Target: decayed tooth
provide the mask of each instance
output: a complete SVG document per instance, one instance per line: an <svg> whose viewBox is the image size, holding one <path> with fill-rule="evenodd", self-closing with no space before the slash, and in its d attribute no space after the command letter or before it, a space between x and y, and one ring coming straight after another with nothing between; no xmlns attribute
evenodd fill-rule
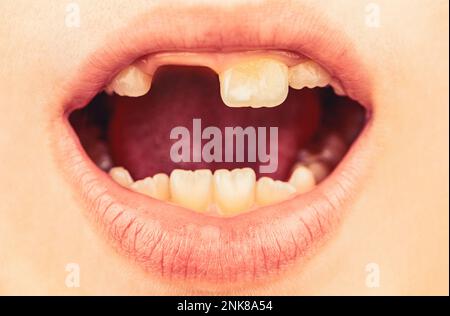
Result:
<svg viewBox="0 0 450 316"><path fill-rule="evenodd" d="M235 169L231 171L223 169L216 170L214 174L214 199L222 215L233 215L248 209L253 205L255 197L255 188L256 176L254 171L250 168L245 168L241 169Z"/></svg>
<svg viewBox="0 0 450 316"><path fill-rule="evenodd" d="M289 180L289 183L295 188L298 193L305 193L313 189L316 183L313 173L306 166L302 165L299 165L295 167L294 171Z"/></svg>
<svg viewBox="0 0 450 316"><path fill-rule="evenodd" d="M169 199L169 178L167 174L161 173L162 174L157 174L152 177L148 177L144 179L135 182L129 187L134 191L154 198L165 201Z"/></svg>
<svg viewBox="0 0 450 316"><path fill-rule="evenodd" d="M307 149L301 149L298 154L298 156L297 156L300 163L307 165L309 164L320 160L320 156L319 153L314 153L310 151L310 150L306 148Z"/></svg>
<svg viewBox="0 0 450 316"><path fill-rule="evenodd" d="M323 137L321 141L321 149L318 151L313 153L308 149L302 149L298 154L298 160L302 163L309 166L311 163L320 162L325 162L328 166L333 167L338 164L345 154L347 150L347 146L344 140L339 135L333 132Z"/></svg>
<svg viewBox="0 0 450 316"><path fill-rule="evenodd" d="M121 167L113 167L109 172L109 174L113 180L119 184L124 187L128 187L133 183L133 179L129 173L125 168Z"/></svg>
<svg viewBox="0 0 450 316"><path fill-rule="evenodd" d="M112 94L114 92L119 95L122 96L137 97L145 95L150 89L152 80L151 76L145 73L136 66L131 65L121 71L105 89L108 94Z"/></svg>
<svg viewBox="0 0 450 316"><path fill-rule="evenodd" d="M332 165L336 165L342 158L346 152L346 146L342 138L337 135L333 133L329 135L324 141L323 148L320 153L321 159L327 162Z"/></svg>
<svg viewBox="0 0 450 316"><path fill-rule="evenodd" d="M213 188L212 179L213 179L211 170L202 170L190 171L177 169L172 171L170 178L170 185L171 199L173 202L190 209L198 211L205 211L208 207L212 199L212 192Z"/></svg>
<svg viewBox="0 0 450 316"><path fill-rule="evenodd" d="M286 199L292 195L296 192L296 188L292 185L286 182L281 181L272 179L268 177L262 177L257 181L256 186L256 200L257 204L262 206L272 204Z"/></svg>
<svg viewBox="0 0 450 316"><path fill-rule="evenodd" d="M330 170L328 166L324 163L319 161L315 162L314 162L308 165L308 169L313 173L315 180L316 184L320 182L327 177L330 172Z"/></svg>
<svg viewBox="0 0 450 316"><path fill-rule="evenodd" d="M256 108L265 107L274 107L283 103L287 96L289 87L288 80L288 67L283 63L273 59L261 58L243 62L232 67L219 74L221 95L224 103L230 107L252 107Z"/></svg>
<svg viewBox="0 0 450 316"><path fill-rule="evenodd" d="M289 84L291 88L297 89L301 89L305 87L309 88L320 87L324 87L330 83L331 77L326 70L324 70L321 66L314 62L310 60L289 68Z"/></svg>

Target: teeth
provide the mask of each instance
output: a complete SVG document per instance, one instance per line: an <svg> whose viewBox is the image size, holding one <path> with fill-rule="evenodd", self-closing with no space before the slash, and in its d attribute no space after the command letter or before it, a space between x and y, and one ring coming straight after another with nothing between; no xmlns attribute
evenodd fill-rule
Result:
<svg viewBox="0 0 450 316"><path fill-rule="evenodd" d="M346 151L346 146L344 142L340 137L335 134L330 134L324 141L323 149L320 154L322 159L332 165L336 165L343 157Z"/></svg>
<svg viewBox="0 0 450 316"><path fill-rule="evenodd" d="M168 175L161 173L162 174L157 174L152 177L148 177L142 180L136 181L129 187L134 191L157 199L166 201L169 200L169 179Z"/></svg>
<svg viewBox="0 0 450 316"><path fill-rule="evenodd" d="M109 172L109 174L113 180L119 184L124 187L128 187L133 183L133 179L129 173L125 168L121 167L113 167Z"/></svg>
<svg viewBox="0 0 450 316"><path fill-rule="evenodd" d="M286 199L290 196L296 192L295 187L288 183L281 181L272 179L268 177L262 177L257 181L256 188L256 200L257 204L262 206L272 204Z"/></svg>
<svg viewBox="0 0 450 316"><path fill-rule="evenodd" d="M214 198L216 203L220 210L221 214L226 215L232 215L248 209L253 205L255 197L255 188L256 176L254 171L250 168L245 168L241 169L235 169L231 171L223 169L214 171Z"/></svg>
<svg viewBox="0 0 450 316"><path fill-rule="evenodd" d="M333 167L337 165L341 159L345 156L347 149L347 145L341 137L334 133L330 133L324 137L321 141L321 147L320 151L312 152L308 149L302 149L298 154L298 158L301 163L307 165L308 168L312 165L317 162L321 162L323 164L320 166L314 166L314 168L319 169L319 168L327 170L326 174L330 173L329 172L328 167Z"/></svg>
<svg viewBox="0 0 450 316"><path fill-rule="evenodd" d="M334 93L340 96L344 96L346 95L344 89L340 83L335 81L333 82L330 83L330 84L333 89Z"/></svg>
<svg viewBox="0 0 450 316"><path fill-rule="evenodd" d="M301 89L305 87L309 88L320 87L324 87L331 82L331 77L321 66L316 63L312 61L307 61L297 65L289 69L289 84L291 88L297 89Z"/></svg>
<svg viewBox="0 0 450 316"><path fill-rule="evenodd" d="M276 60L265 58L261 58L241 63L230 68L219 75L221 94L224 103L230 107L251 107L255 108L266 107L274 107L283 103L287 96L289 87L288 80L288 67L283 63Z"/></svg>
<svg viewBox="0 0 450 316"><path fill-rule="evenodd" d="M326 164L322 162L316 161L318 162L314 162L308 165L308 169L313 173L315 180L316 184L320 182L327 177L330 172L330 170Z"/></svg>
<svg viewBox="0 0 450 316"><path fill-rule="evenodd" d="M133 65L131 65L121 71L105 89L108 94L112 94L114 92L119 95L122 96L137 97L145 95L150 89L151 85L152 77L145 73L137 67Z"/></svg>
<svg viewBox="0 0 450 316"><path fill-rule="evenodd" d="M187 208L201 212L207 209L212 199L212 191L213 187L212 182L213 177L210 170L203 170L189 171L176 169L171 172L170 179L170 188L172 201Z"/></svg>
<svg viewBox="0 0 450 316"><path fill-rule="evenodd" d="M250 168L228 170L222 169L214 171L214 176L211 171L206 169L193 171L174 169L170 176L162 173L134 182L128 171L122 167L114 167L109 172L110 176L119 184L136 192L164 201L170 201L190 209L201 212L216 210L220 215L231 216L248 210L255 205L263 206L273 204L285 200L296 193L304 193L314 188L316 183L315 177L319 172L327 173L325 164L317 162L314 166L310 165L311 169L299 164L294 170L289 182L274 180L268 177L262 177L257 182L255 172Z"/></svg>
<svg viewBox="0 0 450 316"><path fill-rule="evenodd" d="M313 189L316 183L314 176L314 174L306 167L302 165L297 165L299 166L296 166L293 173L290 178L289 183L295 188L298 193L305 193Z"/></svg>

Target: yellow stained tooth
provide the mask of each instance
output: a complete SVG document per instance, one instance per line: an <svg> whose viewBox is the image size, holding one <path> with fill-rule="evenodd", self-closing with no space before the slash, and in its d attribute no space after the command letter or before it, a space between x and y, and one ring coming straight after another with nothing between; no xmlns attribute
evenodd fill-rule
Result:
<svg viewBox="0 0 450 316"><path fill-rule="evenodd" d="M307 61L289 68L289 86L295 89L301 89L305 87L309 88L320 87L324 87L330 83L331 77L326 70L316 63L312 61Z"/></svg>
<svg viewBox="0 0 450 316"><path fill-rule="evenodd" d="M296 192L296 189L289 183L277 180L274 180L268 177L262 177L257 181L256 186L256 200L257 204L262 206L272 204L279 202L288 198Z"/></svg>
<svg viewBox="0 0 450 316"><path fill-rule="evenodd" d="M158 198L162 200L169 200L170 196L169 181L169 176L164 173L160 173L153 176L153 181L154 179L157 194Z"/></svg>
<svg viewBox="0 0 450 316"><path fill-rule="evenodd" d="M252 107L256 108L265 107L274 107L283 103L287 96L289 87L288 80L288 67L283 63L275 59L263 58L258 58L249 60L233 66L223 72L219 75L222 100L228 107Z"/></svg>
<svg viewBox="0 0 450 316"><path fill-rule="evenodd" d="M129 173L125 168L121 167L113 167L109 172L109 174L114 181L124 187L128 187L133 183L133 179Z"/></svg>
<svg viewBox="0 0 450 316"><path fill-rule="evenodd" d="M121 71L112 81L105 90L109 94L115 93L121 96L137 97L145 95L150 89L152 80L152 77L141 70L137 66L131 65Z"/></svg>
<svg viewBox="0 0 450 316"><path fill-rule="evenodd" d="M152 177L148 177L142 180L137 181L131 184L130 188L134 191L157 199L165 201L169 200L169 179L168 175L161 173L162 174L157 174Z"/></svg>
<svg viewBox="0 0 450 316"><path fill-rule="evenodd" d="M289 180L289 183L295 188L298 193L305 193L309 191L314 188L316 184L314 176L312 172L307 167L302 165L299 165L295 167L294 171Z"/></svg>
<svg viewBox="0 0 450 316"><path fill-rule="evenodd" d="M173 202L190 209L202 212L207 209L212 199L213 184L212 183L212 172L209 170L202 170L190 171L177 169L172 171L170 178L170 187L171 199Z"/></svg>
<svg viewBox="0 0 450 316"><path fill-rule="evenodd" d="M223 169L216 170L214 174L214 200L219 208L222 215L233 215L249 209L253 205L255 197L255 188L256 176L254 171L250 168L244 168L242 169L235 169L231 171Z"/></svg>

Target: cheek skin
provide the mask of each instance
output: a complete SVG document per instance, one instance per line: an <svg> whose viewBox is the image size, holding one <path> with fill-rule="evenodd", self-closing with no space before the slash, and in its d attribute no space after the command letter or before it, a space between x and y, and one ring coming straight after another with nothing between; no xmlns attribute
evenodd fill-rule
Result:
<svg viewBox="0 0 450 316"><path fill-rule="evenodd" d="M332 15L340 16L344 26L365 51L368 60L372 60L375 83L374 101L384 105L373 118L378 147L378 156L361 194L356 197L338 234L304 266L294 268L288 277L261 288L235 294L448 294L448 94L448 12L448 4L444 1L392 1L378 1L382 10L381 27L375 30L363 27L364 5L343 0L332 3L316 2ZM0 9L6 22L0 25L0 55L2 59L0 70L0 175L0 228L1 294L190 294L189 290L156 282L111 251L90 227L76 198L72 196L53 159L47 139L55 87L65 74L76 69L78 60L92 49L92 44L83 40L88 34L94 43L112 24L121 22L120 15L142 10L144 5L137 4L118 10L108 9L88 1L78 1L83 11L81 29L68 31L63 24L64 5L56 5L51 1L10 1L1 2ZM79 263L81 276L80 288L69 288L65 286L66 263ZM367 288L365 266L372 261L380 267L381 283L379 288ZM427 47L427 59L417 52ZM37 24L37 15L46 17L45 22ZM87 12L102 12L101 16Z"/></svg>

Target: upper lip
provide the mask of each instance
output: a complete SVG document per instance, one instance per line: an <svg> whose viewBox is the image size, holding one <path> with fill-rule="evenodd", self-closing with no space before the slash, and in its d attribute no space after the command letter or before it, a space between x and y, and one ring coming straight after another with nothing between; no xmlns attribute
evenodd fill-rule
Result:
<svg viewBox="0 0 450 316"><path fill-rule="evenodd" d="M370 109L370 86L363 62L352 47L352 42L337 31L332 22L311 8L287 3L280 6L271 1L269 5L236 5L233 9L210 5L167 7L162 5L129 20L125 26L107 38L81 65L79 71L71 75L63 85L61 106L57 114L60 119L54 120L55 154L74 191L78 193L82 206L110 239L115 248L130 256L147 270L164 277L187 279L204 284L212 284L222 280L229 284L253 282L304 258L309 250L315 249L322 239L336 227L351 196L359 188L370 157L369 124L341 163L325 182L309 193L275 205L229 218L212 218L130 192L116 185L88 159L68 122L68 116L74 109L85 106L111 79L119 70L141 56L154 52L167 51L180 51L233 50L271 48L300 52L320 63L340 81L346 92ZM279 23L289 19L289 23Z"/></svg>

